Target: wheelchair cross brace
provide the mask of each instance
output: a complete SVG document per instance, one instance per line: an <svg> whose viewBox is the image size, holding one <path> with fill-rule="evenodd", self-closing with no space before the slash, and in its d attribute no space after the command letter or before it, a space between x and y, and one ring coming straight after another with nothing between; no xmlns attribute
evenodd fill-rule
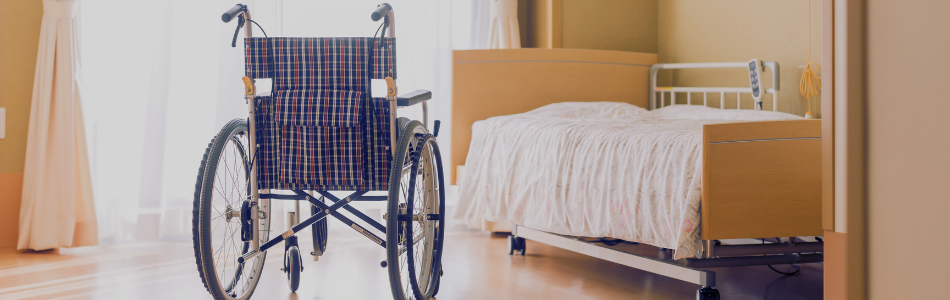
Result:
<svg viewBox="0 0 950 300"><path fill-rule="evenodd" d="M304 191L296 190L292 190L296 193L295 195L275 194L260 194L261 199L284 200L304 200L321 202L318 200L309 200L313 197ZM347 204L342 207L375 228L384 233L386 232L386 227L355 208ZM352 196L347 198L351 201L388 201L388 196ZM316 192L335 203L342 200L326 191L316 191ZM326 210L328 207L315 204L320 209ZM344 216L331 213L331 214L338 218L345 218Z"/></svg>
<svg viewBox="0 0 950 300"><path fill-rule="evenodd" d="M335 203L329 206L302 190L292 190L298 195L259 194L261 199L291 200L306 200L321 210L317 213L293 227L289 230L261 245L260 249L252 249L238 258L238 263L242 264L246 261L251 259L266 251L294 234L331 215L363 235L375 243L385 248L385 240L370 232L343 215L336 211L341 208L345 208L352 213L385 233L385 227L356 209L348 205L349 202L355 200L367 192L365 191L358 191L351 194L342 200L325 191L318 192Z"/></svg>
<svg viewBox="0 0 950 300"><path fill-rule="evenodd" d="M375 220L364 214L360 211L356 209L349 205L345 205L343 208L369 224L377 229L383 233L386 233L386 227ZM326 191L316 191L321 195L335 203L342 201L333 195ZM353 227L352 221L350 221L341 214L334 212L334 216L336 217L348 225L348 226ZM355 198L351 198L351 201L360 201L360 196ZM302 193L299 191L295 191L299 194ZM308 194L310 198L314 198ZM327 209L322 207L320 208Z"/></svg>

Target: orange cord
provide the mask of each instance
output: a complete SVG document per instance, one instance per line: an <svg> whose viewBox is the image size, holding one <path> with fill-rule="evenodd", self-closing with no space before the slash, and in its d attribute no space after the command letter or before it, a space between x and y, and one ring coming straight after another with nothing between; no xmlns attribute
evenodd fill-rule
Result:
<svg viewBox="0 0 950 300"><path fill-rule="evenodd" d="M810 58L811 48L811 0L808 0L808 57L800 82L800 94L805 97L808 104L808 111L805 116L809 117L812 116L811 97L819 94L821 89L821 76L816 74L812 68L812 64L818 69L820 75L821 68L817 63L811 62Z"/></svg>

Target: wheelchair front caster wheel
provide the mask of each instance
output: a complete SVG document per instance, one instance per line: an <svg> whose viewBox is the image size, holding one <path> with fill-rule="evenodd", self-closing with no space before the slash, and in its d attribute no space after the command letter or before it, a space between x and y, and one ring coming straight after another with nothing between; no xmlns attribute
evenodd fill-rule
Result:
<svg viewBox="0 0 950 300"><path fill-rule="evenodd" d="M706 287L697 290L697 300L720 300L720 295L718 290L711 288Z"/></svg>
<svg viewBox="0 0 950 300"><path fill-rule="evenodd" d="M302 270L301 265L301 257L297 246L292 246L287 249L285 256L286 266L283 271L287 273L287 280L289 287L292 292L296 292L299 286L300 280L300 274Z"/></svg>

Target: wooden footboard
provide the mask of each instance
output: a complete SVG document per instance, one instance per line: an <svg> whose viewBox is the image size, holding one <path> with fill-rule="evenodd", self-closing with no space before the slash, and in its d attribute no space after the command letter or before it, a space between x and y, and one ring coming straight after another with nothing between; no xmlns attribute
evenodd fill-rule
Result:
<svg viewBox="0 0 950 300"><path fill-rule="evenodd" d="M761 238L822 235L821 218L821 120L793 120L787 121L746 122L703 125L703 195L701 205L702 240L742 238Z"/></svg>

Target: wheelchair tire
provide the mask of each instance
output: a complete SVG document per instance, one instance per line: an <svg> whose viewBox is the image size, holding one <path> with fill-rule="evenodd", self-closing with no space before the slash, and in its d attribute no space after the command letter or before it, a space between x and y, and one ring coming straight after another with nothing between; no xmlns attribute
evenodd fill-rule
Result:
<svg viewBox="0 0 950 300"><path fill-rule="evenodd" d="M243 119L234 119L225 125L211 141L204 154L200 165L195 188L193 212L193 246L199 273L205 287L215 299L236 299L245 300L250 298L259 280L266 253L261 254L252 260L243 264L237 262L236 258L250 250L250 242L241 241L241 207L249 192L246 179L250 171L247 149L249 139L247 122ZM268 239L270 223L269 212L269 200L260 200L259 208L267 217L258 219L259 238L262 243ZM220 242L220 247L214 247Z"/></svg>
<svg viewBox="0 0 950 300"><path fill-rule="evenodd" d="M302 259L299 250L297 246L290 246L285 255L285 259L286 263L285 265L287 276L288 285L291 291L291 292L295 292L299 287L301 273L302 269L301 270L302 264L301 266Z"/></svg>
<svg viewBox="0 0 950 300"><path fill-rule="evenodd" d="M444 196L441 156L435 137L428 133L423 125L417 121L411 121L402 128L393 161L390 177L386 243L388 267L393 295L396 300L415 299L423 300L432 298L437 291L441 269L441 255L444 237L443 224L445 219Z"/></svg>
<svg viewBox="0 0 950 300"><path fill-rule="evenodd" d="M325 218L318 221L311 226L311 230L313 239L313 244L315 252L317 251L321 254L326 252L328 237L328 224L327 222L328 218ZM311 210L311 215L317 214L318 210L314 205L310 204ZM320 201L323 201L323 197L320 197Z"/></svg>
<svg viewBox="0 0 950 300"><path fill-rule="evenodd" d="M440 270L438 278L437 277L436 282L434 290L432 294L433 298L434 297L438 294L441 282L441 278L443 274L443 270Z"/></svg>

